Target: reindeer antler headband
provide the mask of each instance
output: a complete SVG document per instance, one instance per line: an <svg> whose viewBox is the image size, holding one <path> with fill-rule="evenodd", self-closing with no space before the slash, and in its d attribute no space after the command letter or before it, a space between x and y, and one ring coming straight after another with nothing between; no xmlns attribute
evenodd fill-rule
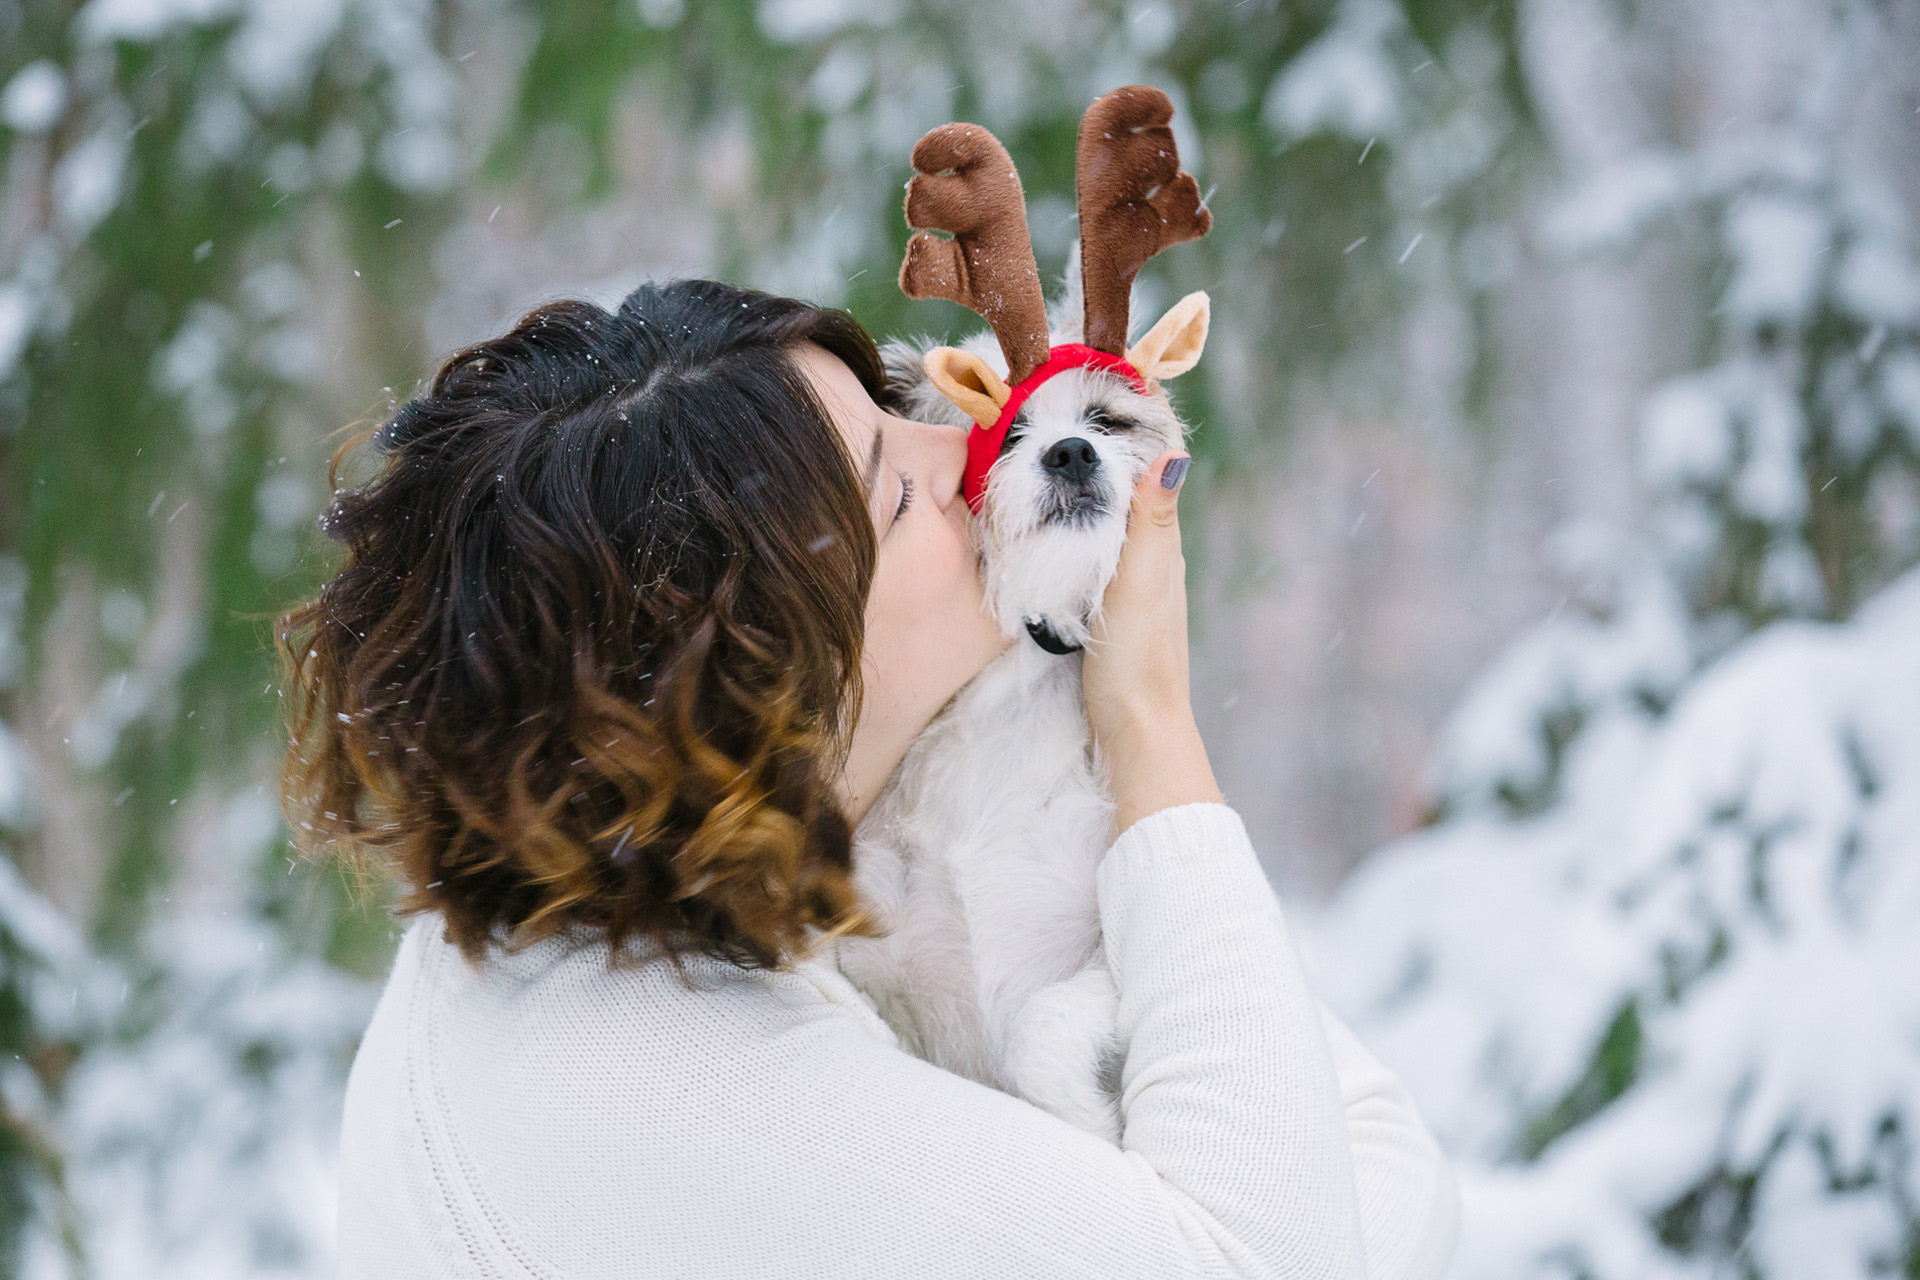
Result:
<svg viewBox="0 0 1920 1280"><path fill-rule="evenodd" d="M1084 343L1052 345L1017 172L1006 150L990 132L974 124L948 123L925 134L914 147L904 212L909 226L947 231L950 241L920 230L910 238L898 282L908 297L940 297L970 308L986 319L1008 364L1006 381L983 363L949 347L928 353L928 375L943 392L975 420L962 492L978 511L989 471L1022 404L1048 378L1072 368L1097 368L1114 372L1144 394L1155 380L1191 365L1161 360L1168 339L1149 335L1130 353L1126 348L1130 289L1137 271L1159 250L1206 234L1212 224L1193 177L1182 171L1171 130L1172 104L1163 92L1135 84L1096 98L1082 118L1077 138L1076 177L1084 302ZM1202 293L1181 303L1198 309L1203 336L1206 300Z"/></svg>

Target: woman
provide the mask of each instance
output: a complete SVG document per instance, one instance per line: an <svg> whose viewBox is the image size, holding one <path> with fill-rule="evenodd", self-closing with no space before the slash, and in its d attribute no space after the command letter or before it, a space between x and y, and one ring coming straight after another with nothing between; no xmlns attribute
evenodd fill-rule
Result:
<svg viewBox="0 0 1920 1280"><path fill-rule="evenodd" d="M1184 457L1160 458L1136 495L1128 547L1083 671L1092 727L1113 770L1118 837L1099 872L1104 941L1121 993L1125 1136L1118 1150L1034 1107L910 1057L830 961L832 936L874 931L851 890L850 833L917 732L1007 643L985 612L961 496L962 433L892 416L874 344L846 314L705 281L641 287L613 314L581 302L542 307L504 337L460 353L373 438L384 462L367 486L338 492L325 523L349 552L341 572L279 632L296 709L284 788L288 813L308 844L381 857L398 870L411 923L349 1081L343 1134L340 1251L342 1277L1436 1276L1452 1247L1454 1184L1404 1092L1307 991L1280 914L1235 814L1222 804L1188 705L1183 570L1175 508Z"/></svg>

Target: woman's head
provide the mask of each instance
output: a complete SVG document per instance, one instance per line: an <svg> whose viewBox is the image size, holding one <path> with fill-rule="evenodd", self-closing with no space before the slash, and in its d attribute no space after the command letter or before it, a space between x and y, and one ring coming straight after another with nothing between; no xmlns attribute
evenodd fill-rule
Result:
<svg viewBox="0 0 1920 1280"><path fill-rule="evenodd" d="M850 881L850 828L834 793L860 697L864 615L878 557L876 498L843 420L801 361L828 361L871 401L884 395L882 367L870 337L846 314L702 280L639 288L615 313L574 301L535 310L510 333L450 358L427 390L371 434L382 466L365 487L337 491L322 524L348 550L345 565L314 599L283 617L278 639L293 696L283 798L303 844L389 855L404 880L403 911L440 911L454 940L475 956L493 939L537 937L575 923L753 965L775 965L802 947L806 929L865 930Z"/></svg>

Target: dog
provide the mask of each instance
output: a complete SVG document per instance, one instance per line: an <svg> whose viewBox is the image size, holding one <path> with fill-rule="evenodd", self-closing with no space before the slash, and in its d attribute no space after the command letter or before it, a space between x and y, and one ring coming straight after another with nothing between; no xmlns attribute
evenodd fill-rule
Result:
<svg viewBox="0 0 1920 1280"><path fill-rule="evenodd" d="M1121 1135L1116 990L1103 955L1095 872L1112 839L1114 807L1088 723L1081 685L1081 657L1120 559L1134 488L1153 461L1188 435L1159 382L1193 367L1204 345L1210 309L1204 292L1183 298L1125 352L1147 389L1103 368L1075 368L1049 378L1024 401L992 466L973 525L989 608L1013 645L962 689L915 741L855 834L854 877L864 900L889 929L885 937L836 939L838 964L910 1050L929 1062L1020 1097L1115 1144ZM895 407L905 417L968 426L979 420L954 400L1007 376L1008 361L988 333L952 349L895 341L882 350ZM1079 243L1070 258L1066 294L1048 316L1047 330L1069 344L1081 343L1085 308Z"/></svg>

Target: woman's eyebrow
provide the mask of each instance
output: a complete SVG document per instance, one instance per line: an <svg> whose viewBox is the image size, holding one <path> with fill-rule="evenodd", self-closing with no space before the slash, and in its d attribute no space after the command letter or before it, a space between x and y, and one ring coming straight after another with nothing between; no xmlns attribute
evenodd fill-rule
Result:
<svg viewBox="0 0 1920 1280"><path fill-rule="evenodd" d="M882 456L882 431L876 426L874 433L872 449L867 465L865 479L865 487L870 496L873 492L878 477Z"/></svg>

